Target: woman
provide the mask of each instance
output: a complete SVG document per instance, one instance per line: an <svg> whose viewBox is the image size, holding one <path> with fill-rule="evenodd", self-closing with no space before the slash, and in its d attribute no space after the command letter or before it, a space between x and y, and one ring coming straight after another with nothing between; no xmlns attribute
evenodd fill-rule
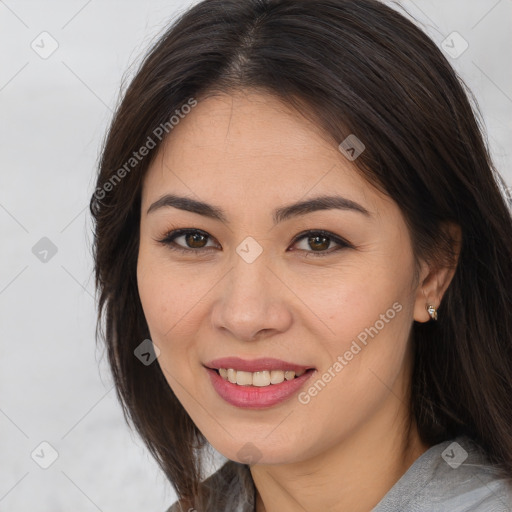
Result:
<svg viewBox="0 0 512 512"><path fill-rule="evenodd" d="M179 499L168 511L289 511L512 511L512 220L468 99L452 68L432 41L402 15L374 0L205 0L184 13L148 54L119 106L105 142L91 211L95 221L94 255L100 317L106 313L105 340L117 390L125 412L176 489ZM205 481L209 446L228 460Z"/></svg>

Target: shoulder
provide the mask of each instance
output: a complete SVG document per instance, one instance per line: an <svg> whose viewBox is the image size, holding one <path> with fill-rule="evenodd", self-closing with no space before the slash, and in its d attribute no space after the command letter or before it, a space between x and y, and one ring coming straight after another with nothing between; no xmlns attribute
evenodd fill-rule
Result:
<svg viewBox="0 0 512 512"><path fill-rule="evenodd" d="M202 487L205 503L201 508L201 512L252 512L254 509L254 485L247 465L228 460L215 472L202 482ZM193 507L176 501L165 512L199 512Z"/></svg>
<svg viewBox="0 0 512 512"><path fill-rule="evenodd" d="M452 440L443 442L432 447L420 456L373 510L372 512L434 512L512 512L512 480L504 477L488 460L482 449L469 438L465 436L460 436Z"/></svg>

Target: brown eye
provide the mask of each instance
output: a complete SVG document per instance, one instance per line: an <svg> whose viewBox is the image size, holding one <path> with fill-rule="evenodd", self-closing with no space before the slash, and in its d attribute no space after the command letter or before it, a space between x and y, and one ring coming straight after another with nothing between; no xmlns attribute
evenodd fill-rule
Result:
<svg viewBox="0 0 512 512"><path fill-rule="evenodd" d="M205 246L207 242L208 237L205 235L201 233L196 232L192 232L183 236L189 248L201 248Z"/></svg>
<svg viewBox="0 0 512 512"><path fill-rule="evenodd" d="M214 245L206 245L210 242L211 236L204 232L196 229L180 229L168 232L164 238L156 241L162 244L173 250L177 250L179 251L198 254L213 248L216 246Z"/></svg>
<svg viewBox="0 0 512 512"><path fill-rule="evenodd" d="M308 243L311 248L315 251L320 251L328 249L330 244L330 238L322 235L318 236L314 236L308 237Z"/></svg>
<svg viewBox="0 0 512 512"><path fill-rule="evenodd" d="M328 232L320 230L321 231L309 231L297 236L293 245L306 256L327 256L345 248L354 248L354 246L340 237Z"/></svg>

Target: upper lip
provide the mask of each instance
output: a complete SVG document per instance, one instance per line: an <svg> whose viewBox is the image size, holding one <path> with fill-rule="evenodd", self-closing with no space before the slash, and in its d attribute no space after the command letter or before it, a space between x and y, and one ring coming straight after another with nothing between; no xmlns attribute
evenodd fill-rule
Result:
<svg viewBox="0 0 512 512"><path fill-rule="evenodd" d="M262 358L250 360L246 360L236 357L226 357L213 360L205 363L205 366L212 369L218 369L222 368L227 369L232 369L250 372L253 372L265 370L269 371L276 370L292 371L299 372L297 371L312 369L312 366L307 366L272 358Z"/></svg>

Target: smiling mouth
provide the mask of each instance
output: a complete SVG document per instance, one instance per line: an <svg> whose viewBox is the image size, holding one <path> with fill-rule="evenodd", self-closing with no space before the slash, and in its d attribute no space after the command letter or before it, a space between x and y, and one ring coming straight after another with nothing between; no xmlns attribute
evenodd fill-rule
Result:
<svg viewBox="0 0 512 512"><path fill-rule="evenodd" d="M290 381L298 378L308 372L314 371L314 368L302 369L296 371L290 370L265 370L253 372L249 372L240 370L236 370L232 368L210 368L214 371L224 380L236 385L243 386L264 387L281 384L285 381Z"/></svg>

